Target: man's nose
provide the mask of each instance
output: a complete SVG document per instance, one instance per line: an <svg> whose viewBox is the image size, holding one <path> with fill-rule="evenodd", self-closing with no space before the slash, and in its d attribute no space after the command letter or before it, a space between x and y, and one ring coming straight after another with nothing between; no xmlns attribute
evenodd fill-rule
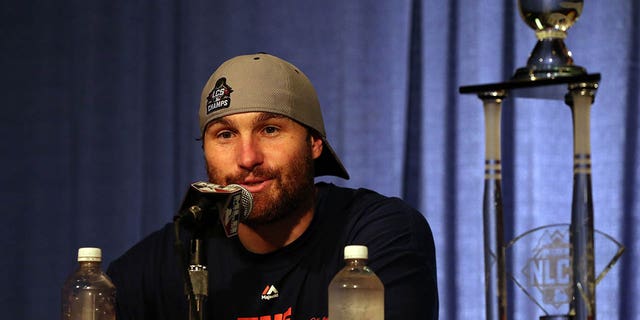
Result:
<svg viewBox="0 0 640 320"><path fill-rule="evenodd" d="M262 148L258 140L253 137L246 137L242 139L241 144L238 151L238 162L239 166L247 170L250 170L259 165L263 162L263 155Z"/></svg>

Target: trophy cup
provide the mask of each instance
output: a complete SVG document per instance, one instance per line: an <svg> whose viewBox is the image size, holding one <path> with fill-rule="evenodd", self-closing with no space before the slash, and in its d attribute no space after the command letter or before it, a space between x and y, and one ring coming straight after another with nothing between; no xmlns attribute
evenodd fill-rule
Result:
<svg viewBox="0 0 640 320"><path fill-rule="evenodd" d="M588 74L584 68L574 65L572 57L563 40L567 30L577 19L583 10L583 0L517 0L521 16L527 24L536 31L538 42L530 56L526 66L518 69L510 80L502 82L459 87L460 93L474 93L482 100L485 120L485 169L483 207L485 314L487 320L507 320L507 273L514 282L545 314L539 318L544 320L559 319L596 320L596 285L619 258L625 248L609 236L594 230L594 219L591 179L590 111L600 79L600 74ZM573 188L570 224L554 225L531 229L505 245L504 237L502 188L501 135L501 107L507 96L564 100L570 108L573 128ZM507 270L507 257L515 269ZM596 260L602 265L596 277Z"/></svg>
<svg viewBox="0 0 640 320"><path fill-rule="evenodd" d="M583 0L518 0L518 6L521 17L529 27L534 29L538 41L530 55L526 67L518 68L512 79L523 80L531 80L582 75L586 74L586 70L579 66L574 65L572 56L564 42L568 29L572 26L581 14L583 6Z"/></svg>

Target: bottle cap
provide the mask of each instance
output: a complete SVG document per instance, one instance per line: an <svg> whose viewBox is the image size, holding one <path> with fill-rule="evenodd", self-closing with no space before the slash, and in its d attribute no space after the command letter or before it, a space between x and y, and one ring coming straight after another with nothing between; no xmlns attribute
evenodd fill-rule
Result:
<svg viewBox="0 0 640 320"><path fill-rule="evenodd" d="M366 246L362 245L349 245L344 247L344 259L368 259L368 249Z"/></svg>
<svg viewBox="0 0 640 320"><path fill-rule="evenodd" d="M100 262L101 260L101 248L89 247L78 248L78 261L95 261Z"/></svg>

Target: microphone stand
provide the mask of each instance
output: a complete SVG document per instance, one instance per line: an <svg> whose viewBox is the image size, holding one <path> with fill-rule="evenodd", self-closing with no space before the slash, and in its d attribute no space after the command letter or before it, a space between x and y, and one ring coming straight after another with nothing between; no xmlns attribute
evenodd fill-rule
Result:
<svg viewBox="0 0 640 320"><path fill-rule="evenodd" d="M252 196L247 190L238 185L230 185L226 187L200 182L191 185L186 195L178 214L174 216L175 250L181 262L185 284L185 290L188 297L189 320L204 320L209 280L206 257L207 252L205 245L207 237L211 235L214 227L222 226L227 237L237 234L237 225L242 217L246 217L252 208ZM186 254L180 239L180 228L186 229L192 235L188 254Z"/></svg>
<svg viewBox="0 0 640 320"><path fill-rule="evenodd" d="M205 238L206 230L202 223L204 211L198 206L193 206L188 209L194 217L194 226L192 234L192 239L190 245L190 263L188 269L189 280L191 285L191 290L188 290L189 312L189 320L205 320L205 304L208 294L208 274L206 258Z"/></svg>

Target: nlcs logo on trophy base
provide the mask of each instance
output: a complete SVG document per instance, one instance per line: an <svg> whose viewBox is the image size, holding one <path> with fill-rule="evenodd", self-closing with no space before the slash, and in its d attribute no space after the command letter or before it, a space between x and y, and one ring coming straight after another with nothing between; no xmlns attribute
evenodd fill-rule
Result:
<svg viewBox="0 0 640 320"><path fill-rule="evenodd" d="M569 303L572 295L571 268L570 253L570 244L569 233L567 229L556 229L552 230L543 230L541 237L533 250L534 255L528 259L522 273L526 278L528 287L536 288L540 292L542 296L543 303L558 308L562 305Z"/></svg>
<svg viewBox="0 0 640 320"><path fill-rule="evenodd" d="M507 274L528 298L532 300L546 315L571 314L570 303L573 295L571 259L571 248L569 224L555 224L536 228L528 231L512 240L506 247L507 259L513 263ZM597 275L596 284L602 279L618 260L624 251L624 247L610 236L596 230L595 235L596 249L595 260Z"/></svg>

